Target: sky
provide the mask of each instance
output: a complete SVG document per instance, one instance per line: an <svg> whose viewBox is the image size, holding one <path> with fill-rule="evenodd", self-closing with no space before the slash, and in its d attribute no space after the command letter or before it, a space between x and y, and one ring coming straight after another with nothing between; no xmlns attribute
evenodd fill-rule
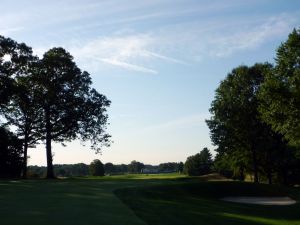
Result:
<svg viewBox="0 0 300 225"><path fill-rule="evenodd" d="M60 143L53 144L54 164L89 163L94 159L99 159L104 163L130 163L133 159L148 164L158 164L164 162L184 162L188 156L198 153L206 146L212 151L216 147L212 145L205 120L210 118L209 108L214 97L214 93L219 84L233 68L242 65L252 65L257 62L274 62L276 48L285 41L292 28L300 28L300 1L296 0L144 0L60 0L47 1L33 0L22 1L0 0L0 34L31 46L35 54L41 57L45 51L53 47L63 47L72 54L78 66L92 75L93 87L113 102L108 110L109 118L108 132L112 135L113 144L108 148L103 148L102 154L96 154L86 146L76 141L69 143L64 148ZM37 148L29 149L29 165L46 165L45 147L42 143Z"/></svg>

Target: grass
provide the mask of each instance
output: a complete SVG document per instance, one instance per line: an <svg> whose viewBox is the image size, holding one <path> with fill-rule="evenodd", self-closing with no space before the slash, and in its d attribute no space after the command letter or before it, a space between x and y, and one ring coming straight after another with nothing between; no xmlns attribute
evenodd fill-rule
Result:
<svg viewBox="0 0 300 225"><path fill-rule="evenodd" d="M218 199L228 195L268 195L272 196L289 195L300 202L300 188L283 188L283 187L224 181L204 181L197 178L188 178L182 175L166 174L163 175L140 175L114 176L102 178L89 177L85 178L56 180L52 181L44 180L22 180L16 181L4 180L0 181L0 224L9 225L37 225L51 225L65 225L69 224L76 225L143 225L194 224L201 225L220 224L224 225L237 224L243 225L250 224L271 224L300 225L300 205L296 204L292 206L258 206L224 202Z"/></svg>

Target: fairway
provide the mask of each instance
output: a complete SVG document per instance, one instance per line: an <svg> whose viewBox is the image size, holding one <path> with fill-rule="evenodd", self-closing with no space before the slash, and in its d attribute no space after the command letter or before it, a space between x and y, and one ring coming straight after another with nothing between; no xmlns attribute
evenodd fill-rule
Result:
<svg viewBox="0 0 300 225"><path fill-rule="evenodd" d="M0 224L11 225L23 224L27 225L46 225L50 224L61 225L65 224L80 225L126 225L145 224L154 225L183 224L208 225L213 224L217 225L221 224L228 225L239 224L243 225L250 224L269 224L300 225L300 208L299 203L289 206L261 206L224 202L219 199L225 196L236 196L240 195L255 196L282 196L287 195L300 202L300 188L282 188L284 187L225 181L204 181L197 178L189 178L182 176L166 174L168 175L134 175L98 178L90 177L86 178L55 180L13 180L0 181Z"/></svg>

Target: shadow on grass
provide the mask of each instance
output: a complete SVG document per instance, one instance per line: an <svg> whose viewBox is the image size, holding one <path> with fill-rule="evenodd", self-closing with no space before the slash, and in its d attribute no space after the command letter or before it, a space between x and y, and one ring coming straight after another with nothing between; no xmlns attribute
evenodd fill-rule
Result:
<svg viewBox="0 0 300 225"><path fill-rule="evenodd" d="M115 194L126 204L142 219L150 225L178 225L182 224L187 225L237 225L267 225L265 224L274 225L300 225L299 203L291 206L262 206L224 202L218 199L227 196L237 196L241 195L246 196L287 196L299 197L299 190L272 185L257 185L248 183L232 182L198 182L196 183L189 183L141 188L129 188L116 190Z"/></svg>

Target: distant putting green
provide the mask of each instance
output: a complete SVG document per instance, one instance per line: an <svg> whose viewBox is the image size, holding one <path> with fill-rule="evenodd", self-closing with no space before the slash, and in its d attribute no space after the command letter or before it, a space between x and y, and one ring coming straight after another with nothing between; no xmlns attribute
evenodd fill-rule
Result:
<svg viewBox="0 0 300 225"><path fill-rule="evenodd" d="M261 206L224 202L218 199L227 196L236 196L240 195L247 196L289 196L300 202L300 188L286 188L275 186L225 181L206 181L196 178L188 178L182 175L168 174L165 175L140 175L114 176L102 178L85 178L56 180L52 181L44 180L9 181L11 180L0 181L0 224L7 225L66 225L70 224L75 225L162 225L175 224L220 225L244 225L248 224L255 225L269 224L300 225L300 203L289 206Z"/></svg>

